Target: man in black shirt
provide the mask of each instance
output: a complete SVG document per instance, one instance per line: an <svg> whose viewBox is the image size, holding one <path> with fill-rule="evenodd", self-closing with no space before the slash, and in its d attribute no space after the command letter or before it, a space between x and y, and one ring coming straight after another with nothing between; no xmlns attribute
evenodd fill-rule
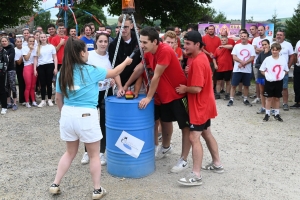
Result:
<svg viewBox="0 0 300 200"><path fill-rule="evenodd" d="M120 43L116 59L114 66L118 66L120 64L125 60L127 56L130 56L133 51L137 46L138 48L138 40L135 32L131 30L133 28L133 24L131 20L129 15L126 15L126 19L122 33L120 32L119 34L122 34ZM120 96L124 95L125 91L124 91L123 87L130 77L133 72L135 67L141 62L141 56L140 52L138 52L133 56L133 60L131 64L125 68L123 72L119 75L121 76L115 78L118 89L118 96ZM118 40L118 35L115 39L109 46L108 53L109 51L109 59L112 64L113 64L113 60ZM123 21L123 15L121 15L118 20L118 26L121 30L122 19ZM135 83L134 81L130 87L131 91L132 90Z"/></svg>

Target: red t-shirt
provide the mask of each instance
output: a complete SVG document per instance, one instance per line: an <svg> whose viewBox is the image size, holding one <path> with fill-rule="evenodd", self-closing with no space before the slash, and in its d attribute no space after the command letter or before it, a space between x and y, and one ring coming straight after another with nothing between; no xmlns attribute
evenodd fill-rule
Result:
<svg viewBox="0 0 300 200"><path fill-rule="evenodd" d="M64 36L62 37L58 35L56 35L56 36L52 38L51 43L53 46L57 47L60 42L60 39L63 38L65 39L65 43L67 42L68 38L68 36ZM64 46L66 45L62 45L58 51L57 52L57 56L58 64L62 64L63 57L64 53Z"/></svg>
<svg viewBox="0 0 300 200"><path fill-rule="evenodd" d="M227 44L232 45L234 46L232 47L234 47L236 43L235 42L233 39L229 38L228 37L228 41Z"/></svg>
<svg viewBox="0 0 300 200"><path fill-rule="evenodd" d="M142 75L143 79L143 82L146 88L146 92L148 93L149 89L148 80L149 77L149 80L152 80L154 73L154 72L150 66L148 65L147 64L146 68L148 72L148 79L147 76L145 70ZM160 105L161 103L156 93L155 92L154 99L154 104L156 105Z"/></svg>
<svg viewBox="0 0 300 200"><path fill-rule="evenodd" d="M207 34L206 35L202 37L202 39L206 46L204 46L204 48L207 52L212 53L214 53L217 48L221 45L221 41L219 37L216 36L212 37ZM207 55L209 62L212 62L212 59Z"/></svg>
<svg viewBox="0 0 300 200"><path fill-rule="evenodd" d="M191 124L202 125L208 120L217 116L217 111L216 106L213 89L212 77L212 73L209 62L205 54L201 51L194 59L189 69L188 75L187 86L195 86L202 87L201 92L196 94L191 93L187 93L188 99L189 115Z"/></svg>
<svg viewBox="0 0 300 200"><path fill-rule="evenodd" d="M51 42L52 40L56 35L52 36L49 36L48 39L48 43L51 44L53 44Z"/></svg>
<svg viewBox="0 0 300 200"><path fill-rule="evenodd" d="M162 104L165 104L177 99L183 98L186 94L178 94L175 89L177 87L181 84L186 86L186 78L177 57L176 56L174 50L168 45L163 43L159 43L156 53L152 54L148 52L144 54L146 64L150 66L154 72L157 65L162 65L167 66L164 71L160 78L160 80L156 92L159 99Z"/></svg>
<svg viewBox="0 0 300 200"><path fill-rule="evenodd" d="M180 58L182 55L182 49L179 47L177 47L175 51L177 58Z"/></svg>
<svg viewBox="0 0 300 200"><path fill-rule="evenodd" d="M218 65L218 69L217 72L221 72L233 70L233 63L232 59L231 50L224 48L217 48L214 53L214 57L216 58L216 61Z"/></svg>

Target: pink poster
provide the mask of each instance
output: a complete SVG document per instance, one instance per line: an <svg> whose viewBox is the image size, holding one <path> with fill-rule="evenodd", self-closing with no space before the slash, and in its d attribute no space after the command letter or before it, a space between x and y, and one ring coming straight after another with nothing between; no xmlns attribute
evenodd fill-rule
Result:
<svg viewBox="0 0 300 200"><path fill-rule="evenodd" d="M222 24L198 24L198 30L202 36L205 34L205 28L209 26L210 25L214 25L215 27L215 34L220 37L220 33L224 30L226 30L229 38L235 38L239 37L239 30L241 29L241 25L239 24L235 24L226 23ZM256 25L258 26L262 25L265 26L266 30L266 36L271 37L275 36L274 35L274 24L270 23L247 23L245 29L246 27L246 29L250 35L249 38L253 37L250 33L250 28L252 25Z"/></svg>

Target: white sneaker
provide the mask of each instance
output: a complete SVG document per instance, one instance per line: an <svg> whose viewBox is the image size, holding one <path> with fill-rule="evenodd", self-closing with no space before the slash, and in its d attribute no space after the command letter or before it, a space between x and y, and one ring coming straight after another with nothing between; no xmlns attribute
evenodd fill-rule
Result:
<svg viewBox="0 0 300 200"><path fill-rule="evenodd" d="M23 101L22 106L26 106L26 102L24 102Z"/></svg>
<svg viewBox="0 0 300 200"><path fill-rule="evenodd" d="M37 107L41 108L46 106L46 103L43 99L41 102Z"/></svg>
<svg viewBox="0 0 300 200"><path fill-rule="evenodd" d="M52 100L48 100L48 105L52 107L54 104L53 105Z"/></svg>
<svg viewBox="0 0 300 200"><path fill-rule="evenodd" d="M34 102L36 101L32 102L32 106L37 107L38 106L36 102Z"/></svg>
<svg viewBox="0 0 300 200"><path fill-rule="evenodd" d="M31 107L29 103L30 102L26 102L26 106L25 104L26 108L30 108Z"/></svg>
<svg viewBox="0 0 300 200"><path fill-rule="evenodd" d="M252 102L253 104L256 103L260 103L260 98L255 98Z"/></svg>
<svg viewBox="0 0 300 200"><path fill-rule="evenodd" d="M169 148L165 149L163 146L159 146L159 148L155 156L155 159L158 160L164 158L166 155L171 153L172 152L172 148L170 145Z"/></svg>
<svg viewBox="0 0 300 200"><path fill-rule="evenodd" d="M86 151L83 155L82 159L81 160L81 164L88 164L89 162L89 157L87 152Z"/></svg>
<svg viewBox="0 0 300 200"><path fill-rule="evenodd" d="M184 161L183 158L180 158L175 166L170 170L171 172L176 173L182 171L183 171L183 170L188 168L188 164L187 161Z"/></svg>
<svg viewBox="0 0 300 200"><path fill-rule="evenodd" d="M2 108L1 113L3 115L5 115L7 113L7 109L6 108Z"/></svg>
<svg viewBox="0 0 300 200"><path fill-rule="evenodd" d="M99 154L99 155L101 163L101 166L105 166L107 163L105 155L102 153Z"/></svg>

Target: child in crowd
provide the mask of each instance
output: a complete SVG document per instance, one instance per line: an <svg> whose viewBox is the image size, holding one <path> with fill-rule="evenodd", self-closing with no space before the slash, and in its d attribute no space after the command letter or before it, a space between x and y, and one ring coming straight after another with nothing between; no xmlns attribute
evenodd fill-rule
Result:
<svg viewBox="0 0 300 200"><path fill-rule="evenodd" d="M272 43L271 48L272 56L267 57L263 62L259 70L260 70L263 75L264 75L266 79L265 83L264 96L267 98L266 103L266 112L265 116L263 120L265 122L269 121L270 115L270 108L272 104L274 107L275 113L274 119L278 121L283 122L282 118L279 114L279 110L280 98L282 97L283 81L284 76L288 73L289 69L288 67L285 59L279 55L280 50L282 49L280 44L278 43ZM273 104L272 103L273 100Z"/></svg>

